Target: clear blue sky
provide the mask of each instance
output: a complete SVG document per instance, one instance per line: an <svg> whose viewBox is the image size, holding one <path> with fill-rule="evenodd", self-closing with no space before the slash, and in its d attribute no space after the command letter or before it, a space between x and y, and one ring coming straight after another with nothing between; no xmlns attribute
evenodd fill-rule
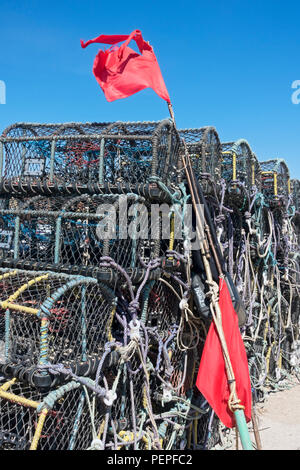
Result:
<svg viewBox="0 0 300 470"><path fill-rule="evenodd" d="M92 64L100 45L92 45L85 49L80 48L80 39L88 40L102 34L127 34L138 28L154 48L173 104L178 128L215 126L222 141L246 138L260 160L277 157L286 159L292 177L300 178L300 106L292 103L292 82L300 79L300 1L257 0L173 1L148 1L54 0L0 0L0 79L6 82L6 105L0 105L0 130L15 122L63 122L72 121L159 120L168 116L167 105L150 88L125 99L108 104L92 73Z"/></svg>

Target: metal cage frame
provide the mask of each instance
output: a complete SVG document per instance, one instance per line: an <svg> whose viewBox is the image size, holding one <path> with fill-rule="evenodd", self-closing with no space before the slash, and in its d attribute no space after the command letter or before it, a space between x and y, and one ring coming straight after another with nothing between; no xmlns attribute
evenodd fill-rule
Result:
<svg viewBox="0 0 300 470"><path fill-rule="evenodd" d="M222 143L222 176L228 184L233 185L240 183L244 184L248 190L255 186L260 190L260 166L256 156L252 150L248 141L242 138L234 142L226 142Z"/></svg>
<svg viewBox="0 0 300 470"><path fill-rule="evenodd" d="M165 182L176 181L179 162L179 139L173 123L169 118L158 122L123 122L119 121L111 123L75 123L53 124L17 123L10 126L4 130L0 138L0 174L4 180L12 180L20 182L37 181L81 183L96 183L103 184L107 182L114 184L121 183L146 182L154 176Z"/></svg>
<svg viewBox="0 0 300 470"><path fill-rule="evenodd" d="M293 204L295 208L295 209L298 213L300 210L300 180L298 179L291 179L291 191L293 200Z"/></svg>
<svg viewBox="0 0 300 470"><path fill-rule="evenodd" d="M276 202L283 198L286 202L291 192L290 175L289 169L284 159L276 158L278 159L272 159L260 162L262 179L262 191L265 195L267 199L271 202L272 200Z"/></svg>
<svg viewBox="0 0 300 470"><path fill-rule="evenodd" d="M214 181L217 181L220 177L221 167L220 169L221 161L221 144L219 136L215 128L210 126L200 128L180 129L178 131L181 139L185 142L192 164L196 177L203 179L209 177Z"/></svg>

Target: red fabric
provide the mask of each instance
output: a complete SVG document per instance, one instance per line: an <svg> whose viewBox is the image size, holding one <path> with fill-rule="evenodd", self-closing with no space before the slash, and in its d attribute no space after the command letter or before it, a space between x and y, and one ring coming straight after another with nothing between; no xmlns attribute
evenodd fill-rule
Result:
<svg viewBox="0 0 300 470"><path fill-rule="evenodd" d="M218 334L214 322L212 322L207 336L202 355L196 382L197 387L206 399L221 421L225 426L231 428L236 425L234 417L228 406L228 401L230 393L222 350ZM219 304L222 316L222 325L232 366L236 381L236 387L237 397L241 400L240 404L244 406L244 410L246 421L251 421L251 387L247 357L245 348L238 325L238 318L233 306L226 282L220 278L219 285Z"/></svg>
<svg viewBox="0 0 300 470"><path fill-rule="evenodd" d="M125 98L146 88L151 88L163 99L170 103L170 99L156 58L152 48L149 43L144 40L140 31L136 30L129 35L102 35L86 42L81 41L81 46L84 48L93 43L103 43L113 45L107 51L100 50L95 58L93 68L93 72L97 81L105 94L106 99L110 102L118 99ZM137 53L127 46L132 39L135 40L141 54ZM114 45L125 40L127 41L119 47Z"/></svg>

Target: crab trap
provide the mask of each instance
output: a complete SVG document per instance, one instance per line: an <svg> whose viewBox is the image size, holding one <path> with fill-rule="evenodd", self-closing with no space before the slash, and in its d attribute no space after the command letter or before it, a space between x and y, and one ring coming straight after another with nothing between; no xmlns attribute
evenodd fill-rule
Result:
<svg viewBox="0 0 300 470"><path fill-rule="evenodd" d="M70 272L96 269L100 270L102 257L110 257L124 269L131 272L137 269L143 269L144 264L156 258L165 256L167 250L180 247L183 242L183 224L180 218L180 195L178 195L179 213L172 212L172 206L155 198L155 202L133 193L82 195L73 197L53 196L37 196L24 199L8 198L0 209L0 264L7 266L11 265L22 266L32 269L47 265L50 270L55 268L66 272ZM176 231L174 226L176 218Z"/></svg>
<svg viewBox="0 0 300 470"><path fill-rule="evenodd" d="M284 160L280 159L271 160L260 162L261 169L262 187L262 191L266 198L270 204L275 203L281 202L286 205L290 192L291 192L289 170Z"/></svg>
<svg viewBox="0 0 300 470"><path fill-rule="evenodd" d="M291 182L291 188L293 204L295 208L295 209L298 213L300 210L300 180L296 179L292 179Z"/></svg>
<svg viewBox="0 0 300 470"><path fill-rule="evenodd" d="M7 128L2 134L0 141L0 173L3 180L12 180L20 184L39 182L85 184L97 183L102 184L108 183L114 185L119 184L148 182L152 178L157 178L167 183L175 182L178 176L179 154L179 139L171 120L165 120L158 122L146 122L84 123L50 124L37 124L17 123Z"/></svg>
<svg viewBox="0 0 300 470"><path fill-rule="evenodd" d="M60 450L87 449L99 431L105 412L105 405L95 406L95 401L92 391L85 385L71 380L64 385L47 392L42 392L28 385L13 379L3 383L0 387L1 414L0 419L0 450Z"/></svg>
<svg viewBox="0 0 300 470"><path fill-rule="evenodd" d="M7 297L1 304L5 316L1 338L4 345L4 356L1 361L2 384L0 388L1 413L0 424L0 447L7 449L106 449L132 448L137 449L177 448L185 437L185 425L189 409L189 402L185 397L185 385L188 378L188 352L186 346L177 348L179 323L183 314L178 302L184 282L177 280L158 280L147 285L141 293L141 316L132 319L124 307L126 292L117 301L108 289L102 289L94 279L54 275L50 273L30 273L22 271L4 271L2 277ZM119 317L118 327L115 322L115 316ZM48 298L42 303L46 293Z"/></svg>
<svg viewBox="0 0 300 470"><path fill-rule="evenodd" d="M221 165L221 146L218 134L214 127L204 127L197 129L181 129L178 131L181 139L183 140L190 157L195 176L199 179L204 187L205 192L207 192L209 187L209 182L216 182L220 179Z"/></svg>
<svg viewBox="0 0 300 470"><path fill-rule="evenodd" d="M127 446L139 448L148 448L151 434L145 421L146 414L143 407L130 392L128 385L129 381L124 373L114 375L114 368L97 382L88 378L76 376L65 381L63 385L57 386L48 391L42 391L15 379L7 381L0 385L0 400L1 406L0 429L0 450L119 450ZM138 389L143 397L143 381L140 381ZM133 382L138 383L136 377Z"/></svg>
<svg viewBox="0 0 300 470"><path fill-rule="evenodd" d="M17 377L40 388L52 386L51 377L43 375L37 373L37 366L47 362L67 365L82 375L94 373L105 344L109 340L116 307L116 300L113 291L93 278L66 275L47 272L30 272L19 270L5 270L1 269L1 341L2 345L1 370L2 374L9 377Z"/></svg>
<svg viewBox="0 0 300 470"><path fill-rule="evenodd" d="M14 379L4 382L0 387L1 416L0 421L0 450L105 450L138 449L145 450L162 448L165 441L169 444L169 448L174 448L174 444L180 433L184 434L184 425L177 424L175 430L169 417L173 417L177 410L165 413L165 419L161 418L161 424L152 426L147 412L148 398L142 381L140 381L138 389L142 398L141 402L137 402L136 387L134 396L131 389L125 386L133 381L128 379L128 370L126 375L120 374L110 381L104 378L101 386L86 378L78 377L69 380L63 385L54 388L47 392L37 390Z"/></svg>
<svg viewBox="0 0 300 470"><path fill-rule="evenodd" d="M241 139L235 142L222 143L222 156L221 175L225 180L229 187L236 190L242 186L244 186L248 189L255 186L260 190L260 169L258 161L249 144L245 139Z"/></svg>

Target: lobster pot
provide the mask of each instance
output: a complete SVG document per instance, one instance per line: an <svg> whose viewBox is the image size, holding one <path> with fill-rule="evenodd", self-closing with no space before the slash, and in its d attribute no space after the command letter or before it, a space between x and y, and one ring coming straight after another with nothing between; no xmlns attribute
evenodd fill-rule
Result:
<svg viewBox="0 0 300 470"><path fill-rule="evenodd" d="M295 205L295 210L299 212L300 210L300 180L294 179L292 179L291 182L291 187L293 202L294 207Z"/></svg>
<svg viewBox="0 0 300 470"><path fill-rule="evenodd" d="M47 392L41 392L23 383L13 380L6 382L0 386L0 402L1 406L0 427L0 450L122 450L134 447L134 436L139 449L149 449L151 440L148 436L150 425L145 420L148 416L144 408L140 408L136 402L131 403L129 388L124 402L125 390L123 385L123 394L119 396L119 390L117 386L117 395L111 408L105 401L105 396L95 393L95 381L78 378L71 380L70 378L65 384L54 388ZM163 440L164 432L160 426L160 439ZM93 440L98 440L97 444L102 447L93 447ZM97 389L105 393L105 388L98 385ZM109 428L105 427L107 412L109 412L107 424ZM135 415L135 426L132 422L131 415ZM118 401L118 408L114 406ZM143 413L145 418L140 419ZM136 408L131 408L137 404Z"/></svg>
<svg viewBox="0 0 300 470"><path fill-rule="evenodd" d="M300 214L297 210L293 218L292 219L292 223L294 230L296 239L296 243L298 246L299 247L300 243ZM298 249L299 252L299 248L298 247Z"/></svg>
<svg viewBox="0 0 300 470"><path fill-rule="evenodd" d="M289 170L284 160L280 159L267 160L269 161L260 162L262 179L262 191L269 203L276 202L280 200L286 203L290 193L290 183Z"/></svg>
<svg viewBox="0 0 300 470"><path fill-rule="evenodd" d="M20 183L31 182L74 183L78 184L99 183L122 184L147 182L151 176L157 177L166 182L174 181L177 176L177 169L179 158L179 140L173 124L169 119L160 122L128 123L100 123L36 124L15 124L9 127L3 132L0 142L0 163L4 180L13 180Z"/></svg>
<svg viewBox="0 0 300 470"><path fill-rule="evenodd" d="M101 424L103 423L106 407L99 397L96 401L90 388L78 382L69 380L64 386L57 387L49 392L41 392L26 384L13 380L0 385L0 404L1 408L0 421L0 450L86 450L90 447L95 435L101 436ZM93 412L90 408L94 403Z"/></svg>
<svg viewBox="0 0 300 470"><path fill-rule="evenodd" d="M102 257L107 256L111 258L124 269L129 270L140 266L140 257L146 262L160 254L160 246L159 227L151 227L151 207L148 201L133 194L129 194L121 196L110 197L102 196L80 196L69 201L62 209L63 217L59 217L57 221L60 226L60 234L58 240L57 261L64 264L98 266ZM150 229L154 230L152 234Z"/></svg>
<svg viewBox="0 0 300 470"><path fill-rule="evenodd" d="M171 205L157 201L153 204L149 200L132 193L118 195L84 195L73 197L54 197L36 196L23 201L19 199L9 199L6 209L0 209L0 261L7 263L12 262L26 262L26 268L30 267L35 268L37 263L47 263L47 269L59 265L81 268L99 268L103 257L110 257L125 270L133 270L158 257L164 256L167 250L181 248L183 241L183 231L182 219L171 211Z"/></svg>
<svg viewBox="0 0 300 470"><path fill-rule="evenodd" d="M39 196L24 199L8 198L4 207L0 209L0 259L5 260L27 260L45 262L53 262L55 255L55 218L48 215L57 212L61 207L64 201L63 197L54 198L50 198Z"/></svg>
<svg viewBox="0 0 300 470"><path fill-rule="evenodd" d="M205 127L197 129L182 129L178 131L181 138L185 143L189 155L191 160L193 169L197 178L201 179L202 185L206 179L211 179L212 181L216 181L220 178L221 164L221 144L216 129L212 127Z"/></svg>
<svg viewBox="0 0 300 470"><path fill-rule="evenodd" d="M241 139L235 142L222 143L222 165L221 176L224 178L228 185L234 185L240 183L244 185L248 190L255 185L259 190L260 186L260 169L259 164L255 155L252 151L248 142L243 139Z"/></svg>
<svg viewBox="0 0 300 470"><path fill-rule="evenodd" d="M1 269L1 321L2 329L1 336L2 340L1 344L3 353L1 369L4 374L15 376L25 372L22 367L16 373L16 366L33 367L48 362L53 364L62 363L76 368L80 362L89 362L93 357L101 355L104 346L111 336L112 332L112 323L115 311L115 299L112 291L92 278L51 273Z"/></svg>

